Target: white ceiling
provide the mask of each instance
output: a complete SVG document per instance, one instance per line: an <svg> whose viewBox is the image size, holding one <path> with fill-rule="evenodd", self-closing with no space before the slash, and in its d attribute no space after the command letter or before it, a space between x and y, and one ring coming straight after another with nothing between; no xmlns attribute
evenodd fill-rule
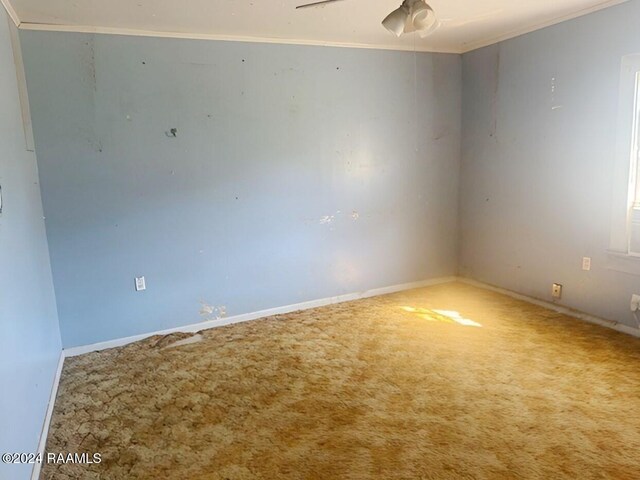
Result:
<svg viewBox="0 0 640 480"><path fill-rule="evenodd" d="M619 0L434 0L428 0L442 23L437 31L425 40L411 34L398 39L384 29L379 22L391 11L399 6L402 0L342 0L336 3L309 9L295 10L295 6L306 0L0 0L13 9L23 29L34 29L136 34L149 35L265 41L288 43L342 45L378 48L462 53L470 50L625 1Z"/></svg>

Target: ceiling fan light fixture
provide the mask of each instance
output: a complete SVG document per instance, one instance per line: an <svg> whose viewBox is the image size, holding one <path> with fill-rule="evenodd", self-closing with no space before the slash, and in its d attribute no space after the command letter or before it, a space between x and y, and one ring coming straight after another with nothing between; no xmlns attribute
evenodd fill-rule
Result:
<svg viewBox="0 0 640 480"><path fill-rule="evenodd" d="M410 33L417 32L423 38L432 33L439 25L437 18L432 8L427 4L425 0L403 0L402 5L393 11L382 21L382 25L390 32L399 37L404 33ZM309 3L298 5L295 9L300 9L323 6L333 3L338 2L343 0L316 0Z"/></svg>
<svg viewBox="0 0 640 480"><path fill-rule="evenodd" d="M429 5L421 1L414 3L411 13L411 17L413 26L418 33L423 38L433 32L438 25L437 19L433 10Z"/></svg>
<svg viewBox="0 0 640 480"><path fill-rule="evenodd" d="M400 7L392 12L382 21L382 25L390 32L399 37L404 33L406 25L410 15L410 11L407 5L406 0Z"/></svg>

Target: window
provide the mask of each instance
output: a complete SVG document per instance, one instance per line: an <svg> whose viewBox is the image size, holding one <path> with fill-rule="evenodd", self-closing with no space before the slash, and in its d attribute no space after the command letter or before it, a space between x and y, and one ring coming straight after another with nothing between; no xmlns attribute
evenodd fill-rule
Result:
<svg viewBox="0 0 640 480"><path fill-rule="evenodd" d="M620 81L618 96L618 115L616 127L616 145L612 165L613 166L610 240L607 258L607 268L640 276L640 97L640 53L623 56L621 60Z"/></svg>
<svg viewBox="0 0 640 480"><path fill-rule="evenodd" d="M613 164L613 178L610 241L608 252L608 268L640 276L640 163L639 159L640 141L640 53L623 56L621 63L618 111L618 118L616 128L616 146Z"/></svg>
<svg viewBox="0 0 640 480"><path fill-rule="evenodd" d="M635 77L635 87L632 134L631 153L630 157L631 161L631 176L630 187L631 191L629 197L631 201L629 216L629 254L635 256L640 256L640 72L636 72Z"/></svg>

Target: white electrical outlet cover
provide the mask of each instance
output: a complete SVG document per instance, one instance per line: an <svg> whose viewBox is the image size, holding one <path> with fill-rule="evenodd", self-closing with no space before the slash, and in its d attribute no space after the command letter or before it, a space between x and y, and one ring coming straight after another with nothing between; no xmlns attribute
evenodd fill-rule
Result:
<svg viewBox="0 0 640 480"><path fill-rule="evenodd" d="M583 257L582 268L585 271L590 271L591 269L591 258L589 257Z"/></svg>
<svg viewBox="0 0 640 480"><path fill-rule="evenodd" d="M136 277L135 280L135 287L136 291L142 291L146 290L146 284L145 277L143 276L141 277Z"/></svg>
<svg viewBox="0 0 640 480"><path fill-rule="evenodd" d="M635 293L632 297L630 307L632 312L637 312L640 308L640 295L635 295Z"/></svg>

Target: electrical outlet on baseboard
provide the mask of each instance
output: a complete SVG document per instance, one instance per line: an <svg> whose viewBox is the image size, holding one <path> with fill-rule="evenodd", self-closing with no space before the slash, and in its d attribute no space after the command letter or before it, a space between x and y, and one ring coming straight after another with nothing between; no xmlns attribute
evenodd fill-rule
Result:
<svg viewBox="0 0 640 480"><path fill-rule="evenodd" d="M560 299L562 295L562 288L563 288L561 284L554 283L552 287L552 297L555 299Z"/></svg>

